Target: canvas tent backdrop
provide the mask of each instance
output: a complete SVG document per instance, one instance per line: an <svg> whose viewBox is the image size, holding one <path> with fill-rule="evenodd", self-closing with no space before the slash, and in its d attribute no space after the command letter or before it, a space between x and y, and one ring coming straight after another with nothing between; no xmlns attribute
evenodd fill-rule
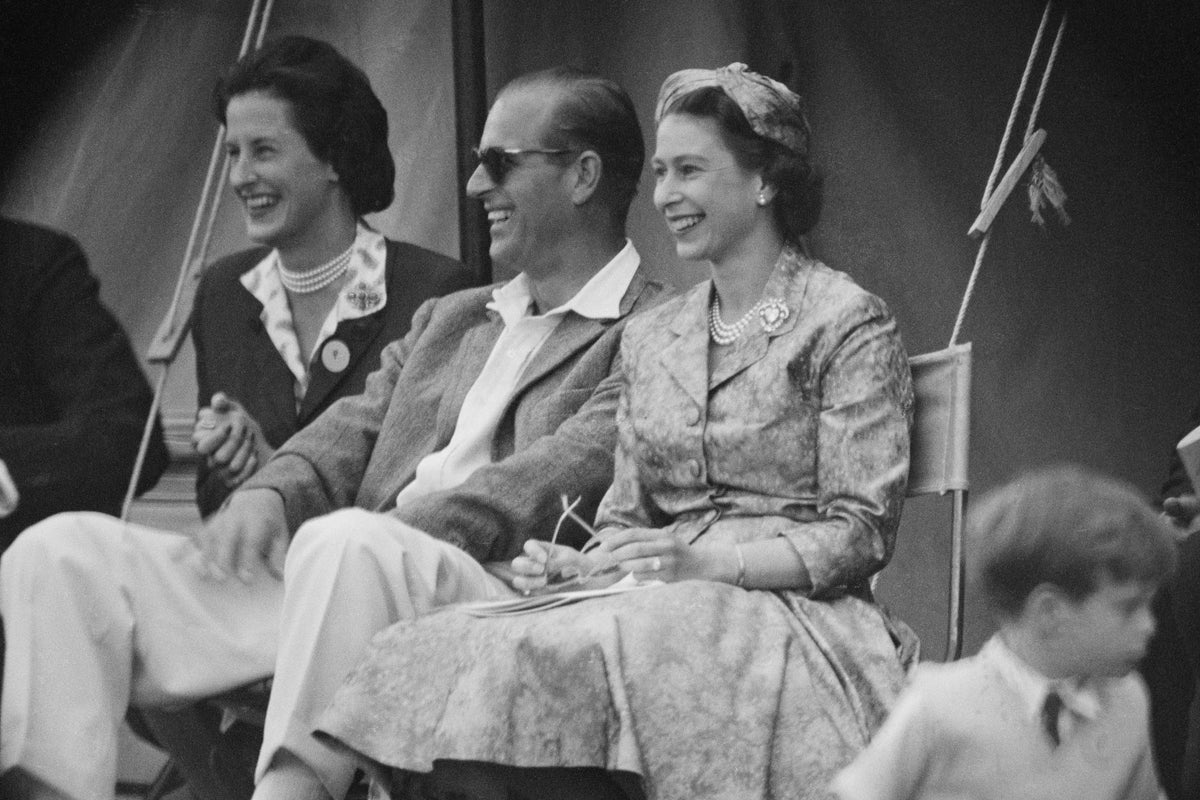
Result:
<svg viewBox="0 0 1200 800"><path fill-rule="evenodd" d="M1055 460L1073 460L1127 478L1153 495L1189 408L1200 399L1200 124L1195 3L1095 1L1070 5L1071 20L1038 123L1049 132L1043 151L1067 188L1071 226L1032 227L1020 188L997 219L984 269L960 339L975 343L972 491L984 490L1023 468ZM488 96L520 72L565 62L599 70L631 90L652 149L651 111L660 80L675 69L743 61L794 86L808 98L818 161L826 175L826 208L811 240L815 254L889 301L911 354L939 349L947 342L977 244L967 236L1044 4L1038 0L884 2L880 0L628 0L586 3L557 0L488 0L481 5ZM200 0L94 4L8 0L3 6L4 167L0 212L65 229L80 239L103 283L103 294L143 353L170 299L216 126L208 106L213 78L236 54L249 0ZM370 220L388 234L457 256L460 191L455 171L450 3L433 1L276 0L270 31L326 37L365 69L389 110L398 169L396 204ZM896 557L881 582L884 599L926 639L928 653L940 653L945 524L940 510L909 505ZM704 266L678 262L664 224L651 206L652 181L646 175L632 210L630 232L654 272L682 286L706 276ZM190 348L186 346L169 382L164 415L190 421L195 403ZM213 246L213 256L246 246L238 209L226 197ZM991 628L968 595L967 652L978 646Z"/></svg>

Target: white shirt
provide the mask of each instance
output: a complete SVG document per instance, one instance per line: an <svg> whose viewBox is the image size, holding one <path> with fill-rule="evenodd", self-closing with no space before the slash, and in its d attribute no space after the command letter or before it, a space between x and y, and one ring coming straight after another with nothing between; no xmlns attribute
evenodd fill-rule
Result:
<svg viewBox="0 0 1200 800"><path fill-rule="evenodd" d="M359 318L375 313L386 306L386 264L387 248L384 236L360 223L357 227L353 248L341 292L325 320L315 340L313 351L302 358L287 295L279 275L280 258L278 250L274 250L256 266L241 276L240 282L262 305L260 318L270 339L294 377L294 396L298 412L309 385L309 365L313 356L343 321Z"/></svg>
<svg viewBox="0 0 1200 800"><path fill-rule="evenodd" d="M1064 707L1058 718L1058 728L1062 739L1068 738L1080 718L1092 720L1098 715L1101 705L1098 689L1090 682L1073 679L1052 680L1026 663L1010 649L1000 635L995 635L980 650L980 657L991 662L1003 678L1017 691L1030 718L1039 720L1048 694L1055 691L1062 699Z"/></svg>
<svg viewBox="0 0 1200 800"><path fill-rule="evenodd" d="M617 319L620 315L620 303L641 260L628 239L621 251L600 270L567 302L541 315L531 315L533 302L527 276L523 273L494 291L488 310L499 315L505 325L482 370L465 396L451 440L443 449L427 455L417 466L414 479L397 495L397 505L432 492L457 487L478 468L491 462L492 443L504 412L511 401L524 371L568 311L593 319Z"/></svg>

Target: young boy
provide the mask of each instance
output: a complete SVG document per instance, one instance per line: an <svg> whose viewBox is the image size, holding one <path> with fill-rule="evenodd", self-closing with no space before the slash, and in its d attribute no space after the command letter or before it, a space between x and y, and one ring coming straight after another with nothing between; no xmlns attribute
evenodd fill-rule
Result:
<svg viewBox="0 0 1200 800"><path fill-rule="evenodd" d="M1176 555L1173 532L1130 486L1074 467L1060 467L1033 472L992 493L975 509L970 526L973 579L1000 628L976 656L955 663L922 665L875 739L833 782L832 792L843 800L908 800L937 798L1083 800L1154 800L1162 797L1150 752L1146 690L1135 669L1155 628L1150 605L1156 586L1174 570Z"/></svg>

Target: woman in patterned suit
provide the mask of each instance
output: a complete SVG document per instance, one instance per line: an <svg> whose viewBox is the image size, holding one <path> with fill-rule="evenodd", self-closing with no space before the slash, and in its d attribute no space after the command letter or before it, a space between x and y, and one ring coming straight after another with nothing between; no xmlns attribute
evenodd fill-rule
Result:
<svg viewBox="0 0 1200 800"><path fill-rule="evenodd" d="M667 78L659 97L654 199L675 237L678 255L711 264L711 279L630 321L622 342L623 389L615 479L596 517L599 545L585 554L532 540L512 565L516 587L541 591L550 576L611 570L649 586L521 616L480 619L456 609L389 629L348 681L321 728L358 752L396 786L436 766L448 781L482 770L532 796L550 796L565 767L605 776L611 793L666 798L824 797L829 779L863 747L888 710L914 651L911 634L874 604L868 581L891 557L907 478L912 395L907 361L895 323L883 302L803 252L802 237L817 220L821 188L808 159L809 132L796 94L737 63L718 70L687 70Z"/></svg>

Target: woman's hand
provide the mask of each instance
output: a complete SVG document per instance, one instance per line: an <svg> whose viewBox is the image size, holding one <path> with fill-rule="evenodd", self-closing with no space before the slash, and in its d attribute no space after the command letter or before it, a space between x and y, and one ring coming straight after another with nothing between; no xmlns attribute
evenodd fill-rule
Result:
<svg viewBox="0 0 1200 800"><path fill-rule="evenodd" d="M211 406L199 409L192 439L195 450L206 459L207 466L214 471L228 488L236 488L253 474L274 452L267 443L259 425L237 401L220 391L212 396Z"/></svg>
<svg viewBox="0 0 1200 800"><path fill-rule="evenodd" d="M543 588L547 585L551 577L560 576L568 577L586 574L590 570L592 563L588 556L572 548L539 540L530 540L525 542L523 555L518 556L512 560L511 565L513 573L512 584L518 590L526 593Z"/></svg>
<svg viewBox="0 0 1200 800"><path fill-rule="evenodd" d="M707 548L692 547L682 540L659 529L630 528L600 533L602 540L598 550L609 555L618 565L622 571L633 573L640 579L656 579L668 582L689 579L713 579Z"/></svg>

